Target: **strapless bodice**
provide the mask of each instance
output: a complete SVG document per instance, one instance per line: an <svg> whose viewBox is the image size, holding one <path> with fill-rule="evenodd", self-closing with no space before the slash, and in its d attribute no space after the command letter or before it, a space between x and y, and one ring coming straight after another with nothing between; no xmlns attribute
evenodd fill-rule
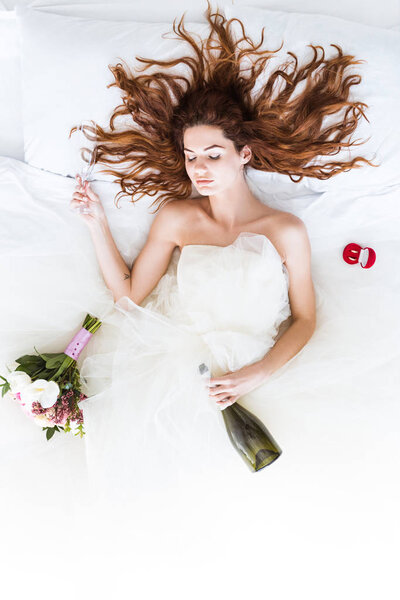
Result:
<svg viewBox="0 0 400 600"><path fill-rule="evenodd" d="M262 357L273 344L280 324L291 315L288 297L288 273L275 246L265 235L242 232L231 245L223 247L211 245L188 245L174 255L166 274L162 277L157 287L141 306L153 311L157 311L201 338L218 360L221 369L250 362Z"/></svg>
<svg viewBox="0 0 400 600"><path fill-rule="evenodd" d="M291 313L288 304L288 276L287 271L276 248L265 235L244 232L239 235L233 243L225 247L210 245L188 245L182 249L177 266L177 286L181 303L194 325L197 333L227 330L260 336L273 334L277 325Z"/></svg>

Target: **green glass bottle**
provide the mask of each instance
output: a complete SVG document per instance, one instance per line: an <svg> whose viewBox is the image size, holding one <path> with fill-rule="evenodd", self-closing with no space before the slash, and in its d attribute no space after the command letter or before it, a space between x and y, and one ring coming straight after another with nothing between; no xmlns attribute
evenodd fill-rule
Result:
<svg viewBox="0 0 400 600"><path fill-rule="evenodd" d="M282 453L281 449L261 420L248 410L236 402L221 411L229 438L232 444L252 472L258 471L275 461ZM208 378L209 369L203 362L199 367L200 374Z"/></svg>

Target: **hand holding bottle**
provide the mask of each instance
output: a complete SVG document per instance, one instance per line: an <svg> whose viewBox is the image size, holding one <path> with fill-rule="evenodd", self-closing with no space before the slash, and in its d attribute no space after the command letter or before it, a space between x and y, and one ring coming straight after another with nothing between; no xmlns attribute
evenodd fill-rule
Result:
<svg viewBox="0 0 400 600"><path fill-rule="evenodd" d="M228 436L233 446L250 469L251 471L255 472L270 464L279 457L282 451L264 424L255 415L235 401L226 406L222 411L222 415ZM208 387L211 381L218 381L224 378L211 378L209 368L203 363L198 367L201 376L207 381ZM227 394L226 390L223 394Z"/></svg>

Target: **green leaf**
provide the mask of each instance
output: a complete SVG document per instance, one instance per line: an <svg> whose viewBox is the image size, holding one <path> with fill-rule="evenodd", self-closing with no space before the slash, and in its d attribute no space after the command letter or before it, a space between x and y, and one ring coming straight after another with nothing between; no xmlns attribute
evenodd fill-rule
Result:
<svg viewBox="0 0 400 600"><path fill-rule="evenodd" d="M4 397L6 393L10 390L11 390L11 387L9 383L5 378L0 375L0 378L4 380L4 383L0 384L0 387L2 387L2 397Z"/></svg>
<svg viewBox="0 0 400 600"><path fill-rule="evenodd" d="M42 355L41 355L46 361L55 357L62 356L63 356L63 353L59 352L55 353L42 353Z"/></svg>
<svg viewBox="0 0 400 600"><path fill-rule="evenodd" d="M50 440L54 434L55 432L55 428L47 428L46 435L47 440Z"/></svg>
<svg viewBox="0 0 400 600"><path fill-rule="evenodd" d="M31 378L33 382L34 381L40 378L47 379L46 375L46 371L44 368L44 364L42 363L39 368L35 365L24 365L24 367L18 368L19 371L27 373Z"/></svg>
<svg viewBox="0 0 400 600"><path fill-rule="evenodd" d="M46 359L44 358L42 354L39 353L35 346L34 347L35 351L36 351L40 358L41 357L43 361L44 359L44 363Z"/></svg>
<svg viewBox="0 0 400 600"><path fill-rule="evenodd" d="M47 355L49 357L46 361L46 367L47 369L51 369L58 368L63 362L65 357L65 353L59 353L53 356Z"/></svg>
<svg viewBox="0 0 400 600"><path fill-rule="evenodd" d="M40 356L30 355L22 355L24 356L18 358L15 362L16 362L20 365L31 364L41 364L46 361L42 360ZM16 370L20 369L20 367L19 366Z"/></svg>
<svg viewBox="0 0 400 600"><path fill-rule="evenodd" d="M85 431L83 429L83 425L82 423L77 427L78 431L74 434L75 436L80 435L81 439L85 434Z"/></svg>
<svg viewBox="0 0 400 600"><path fill-rule="evenodd" d="M4 397L7 392L11 390L11 387L9 383L7 382L6 384L2 384L2 397Z"/></svg>
<svg viewBox="0 0 400 600"><path fill-rule="evenodd" d="M63 361L63 362L59 367L57 371L51 376L51 380L57 381L58 379L62 377L69 367L69 361ZM70 361L72 361L75 363L74 359L70 359Z"/></svg>

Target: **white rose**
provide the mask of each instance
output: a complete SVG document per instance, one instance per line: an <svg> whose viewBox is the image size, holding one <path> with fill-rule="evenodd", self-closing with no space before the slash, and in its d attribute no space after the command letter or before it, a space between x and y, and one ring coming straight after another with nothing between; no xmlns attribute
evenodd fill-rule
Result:
<svg viewBox="0 0 400 600"><path fill-rule="evenodd" d="M31 380L30 376L26 373L22 371L14 371L9 374L7 378L11 388L11 392L14 394L21 392L25 388L31 384Z"/></svg>
<svg viewBox="0 0 400 600"><path fill-rule="evenodd" d="M48 408L54 405L60 392L60 389L57 383L53 381L48 381L43 379L39 379L33 382L32 382L30 386L24 388L21 393L21 400L27 403L39 402L43 408Z"/></svg>

